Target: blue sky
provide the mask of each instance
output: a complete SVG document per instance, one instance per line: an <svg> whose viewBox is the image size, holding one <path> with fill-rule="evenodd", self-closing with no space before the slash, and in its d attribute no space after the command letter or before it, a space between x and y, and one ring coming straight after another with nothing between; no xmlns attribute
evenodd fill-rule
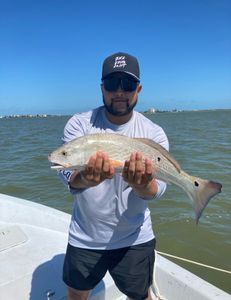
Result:
<svg viewBox="0 0 231 300"><path fill-rule="evenodd" d="M100 85L102 63L105 57L119 51L127 52L137 57L140 64L143 89L139 97L137 110L143 111L151 107L162 109L198 109L231 108L231 0L165 0L119 1L35 0L0 0L0 115L38 113L61 114L71 114L98 106L102 104Z"/></svg>

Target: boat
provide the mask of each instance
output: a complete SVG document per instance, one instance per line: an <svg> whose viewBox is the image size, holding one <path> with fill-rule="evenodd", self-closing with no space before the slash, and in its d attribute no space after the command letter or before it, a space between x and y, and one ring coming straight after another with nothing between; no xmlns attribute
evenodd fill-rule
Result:
<svg viewBox="0 0 231 300"><path fill-rule="evenodd" d="M62 269L68 236L68 230L71 216L68 214L47 206L34 202L10 196L4 194L0 194L0 300L66 300L66 287L62 280ZM160 255L157 253L155 268L155 282L152 288L153 292L153 299L178 300L193 300L197 299L202 300L230 300L231 296L227 293L209 283ZM122 300L128 299L117 288L109 274L107 273L104 278L95 288L91 293L89 300Z"/></svg>

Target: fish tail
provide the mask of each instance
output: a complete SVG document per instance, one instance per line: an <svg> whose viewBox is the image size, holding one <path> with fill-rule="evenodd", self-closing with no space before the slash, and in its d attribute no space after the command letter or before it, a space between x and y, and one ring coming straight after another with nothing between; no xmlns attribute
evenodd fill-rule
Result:
<svg viewBox="0 0 231 300"><path fill-rule="evenodd" d="M202 214L203 211L210 200L210 199L216 195L221 192L222 185L220 183L212 181L206 180L200 178L192 177L193 179L191 188L187 190L186 191L190 198L192 199L195 212L196 220L197 225L199 220L199 219Z"/></svg>

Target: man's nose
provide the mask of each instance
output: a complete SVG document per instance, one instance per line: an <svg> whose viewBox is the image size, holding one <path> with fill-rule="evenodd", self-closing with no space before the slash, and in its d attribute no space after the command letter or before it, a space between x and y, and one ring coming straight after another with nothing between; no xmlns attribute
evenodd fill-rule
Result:
<svg viewBox="0 0 231 300"><path fill-rule="evenodd" d="M116 91L116 93L123 94L124 92L124 90L122 88L121 83L120 83Z"/></svg>

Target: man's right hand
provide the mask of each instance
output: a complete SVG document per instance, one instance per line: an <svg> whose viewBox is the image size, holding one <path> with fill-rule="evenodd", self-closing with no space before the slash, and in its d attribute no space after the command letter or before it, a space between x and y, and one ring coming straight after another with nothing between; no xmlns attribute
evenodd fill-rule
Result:
<svg viewBox="0 0 231 300"><path fill-rule="evenodd" d="M104 181L106 179L112 179L115 173L115 170L111 163L107 154L102 152L96 152L95 154L91 156L84 170L80 172L77 171L71 174L70 185L75 188L83 188L92 187L97 185Z"/></svg>

